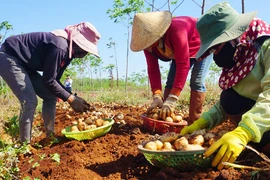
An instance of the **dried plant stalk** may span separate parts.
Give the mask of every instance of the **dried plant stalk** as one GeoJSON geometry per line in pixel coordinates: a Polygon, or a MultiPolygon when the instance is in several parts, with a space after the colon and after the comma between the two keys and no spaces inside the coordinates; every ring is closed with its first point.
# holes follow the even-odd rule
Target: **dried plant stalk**
{"type": "Polygon", "coordinates": [[[223,162],[222,164],[226,166],[230,166],[235,168],[244,169],[249,169],[257,171],[269,171],[270,169],[270,168],[261,168],[250,166],[236,164],[227,162],[223,162]]]}

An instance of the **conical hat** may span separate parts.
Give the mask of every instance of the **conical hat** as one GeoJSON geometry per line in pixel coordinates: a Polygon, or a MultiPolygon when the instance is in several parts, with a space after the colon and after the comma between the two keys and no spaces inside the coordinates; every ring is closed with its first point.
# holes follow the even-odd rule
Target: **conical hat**
{"type": "Polygon", "coordinates": [[[171,23],[172,19],[172,14],[168,11],[161,11],[159,12],[155,12],[137,13],[134,17],[132,31],[132,35],[130,47],[132,51],[140,51],[145,49],[154,43],[163,36],[168,29],[171,23]]]}

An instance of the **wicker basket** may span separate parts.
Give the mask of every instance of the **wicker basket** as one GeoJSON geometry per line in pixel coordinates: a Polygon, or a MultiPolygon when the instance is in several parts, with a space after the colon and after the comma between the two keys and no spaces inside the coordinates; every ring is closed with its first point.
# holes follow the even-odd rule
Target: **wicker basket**
{"type": "Polygon", "coordinates": [[[147,160],[152,165],[160,168],[169,167],[175,168],[181,171],[191,171],[197,169],[202,169],[211,167],[211,163],[213,159],[214,155],[212,155],[206,158],[203,154],[205,152],[204,150],[192,151],[154,151],[143,148],[144,146],[147,142],[145,142],[140,145],[138,145],[138,149],[140,153],[144,154],[144,156],[147,160]]]}
{"type": "Polygon", "coordinates": [[[188,125],[187,121],[184,121],[180,123],[164,122],[166,121],[156,120],[148,117],[144,114],[141,115],[141,116],[143,120],[144,129],[151,133],[163,134],[167,132],[171,132],[180,133],[184,126],[188,125]]]}
{"type": "Polygon", "coordinates": [[[109,132],[111,128],[114,123],[114,120],[112,119],[103,119],[110,122],[109,123],[105,125],[92,129],[78,132],[70,132],[71,126],[69,126],[62,130],[61,133],[67,137],[67,138],[71,139],[80,140],[78,141],[85,140],[92,140],[96,138],[104,135],[109,132]]]}

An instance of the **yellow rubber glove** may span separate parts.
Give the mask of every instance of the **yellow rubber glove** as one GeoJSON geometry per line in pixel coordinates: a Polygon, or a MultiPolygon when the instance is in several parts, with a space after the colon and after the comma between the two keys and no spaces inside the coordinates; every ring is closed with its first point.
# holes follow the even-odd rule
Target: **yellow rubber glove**
{"type": "Polygon", "coordinates": [[[244,145],[248,145],[246,144],[252,139],[252,135],[249,131],[242,127],[237,127],[236,129],[223,135],[219,140],[209,147],[205,153],[205,157],[208,157],[216,151],[218,150],[218,151],[212,162],[212,166],[216,168],[216,165],[218,170],[222,169],[225,166],[221,163],[224,162],[228,162],[233,163],[237,158],[244,148],[243,144],[244,145]]]}
{"type": "Polygon", "coordinates": [[[168,117],[171,117],[174,112],[177,100],[178,100],[178,96],[171,94],[169,94],[168,98],[166,100],[163,104],[161,111],[161,114],[160,115],[163,120],[165,120],[167,116],[168,117]]]}
{"type": "Polygon", "coordinates": [[[199,118],[198,120],[194,121],[194,123],[188,126],[186,126],[181,130],[180,135],[184,135],[190,133],[190,134],[194,132],[195,131],[202,129],[208,128],[207,125],[208,127],[207,121],[203,118],[199,118]]]}
{"type": "Polygon", "coordinates": [[[154,108],[160,107],[161,108],[163,104],[163,102],[162,95],[160,94],[154,94],[153,99],[153,101],[148,109],[146,113],[151,113],[153,109],[156,109],[154,108]]]}

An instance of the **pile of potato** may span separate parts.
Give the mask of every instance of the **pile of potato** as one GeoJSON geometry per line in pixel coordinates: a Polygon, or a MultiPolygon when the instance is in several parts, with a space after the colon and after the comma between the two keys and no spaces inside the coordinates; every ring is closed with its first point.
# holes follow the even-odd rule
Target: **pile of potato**
{"type": "MultiPolygon", "coordinates": [[[[163,121],[167,122],[182,123],[184,121],[183,118],[184,114],[182,113],[177,113],[179,114],[174,114],[170,117],[165,117],[167,118],[163,121]]],[[[156,108],[152,110],[152,112],[146,114],[147,116],[147,117],[157,120],[162,120],[162,121],[164,120],[160,117],[160,113],[161,109],[160,108],[156,108]]]]}
{"type": "Polygon", "coordinates": [[[94,111],[92,112],[84,113],[84,116],[83,116],[78,119],[73,121],[72,124],[71,128],[71,132],[76,132],[83,131],[96,128],[104,125],[109,123],[110,122],[103,119],[105,118],[103,113],[98,111],[94,111]]]}
{"type": "Polygon", "coordinates": [[[205,150],[222,136],[222,134],[216,134],[209,132],[205,133],[207,132],[204,130],[199,130],[191,134],[187,134],[183,136],[181,136],[178,134],[174,132],[168,132],[160,136],[160,138],[155,140],[148,141],[144,146],[144,148],[148,150],[159,151],[188,151],[201,150],[205,150]]]}

